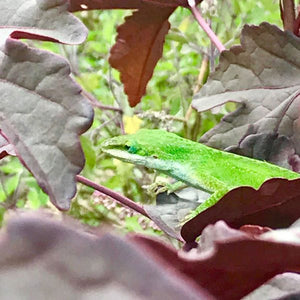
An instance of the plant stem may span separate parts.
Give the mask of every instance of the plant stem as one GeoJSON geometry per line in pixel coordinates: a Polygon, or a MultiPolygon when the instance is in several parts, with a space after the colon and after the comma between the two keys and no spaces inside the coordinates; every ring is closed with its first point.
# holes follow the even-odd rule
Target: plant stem
{"type": "Polygon", "coordinates": [[[90,101],[93,106],[103,110],[108,110],[115,111],[121,113],[122,113],[122,109],[121,109],[117,107],[101,104],[95,97],[86,91],[84,90],[81,91],[81,92],[83,96],[84,96],[90,101]]]}
{"type": "Polygon", "coordinates": [[[199,10],[196,6],[195,0],[188,0],[188,3],[190,7],[192,13],[199,24],[206,33],[210,39],[215,45],[219,51],[220,53],[226,49],[219,39],[206,22],[202,16],[199,10]]]}
{"type": "Polygon", "coordinates": [[[279,1],[281,16],[281,20],[282,18],[284,30],[288,30],[292,32],[294,31],[295,15],[295,5],[294,0],[281,0],[279,1]]]}
{"type": "Polygon", "coordinates": [[[152,219],[150,217],[141,205],[118,193],[109,189],[90,180],[80,175],[76,176],[77,181],[98,191],[104,194],[109,196],[121,204],[128,207],[150,219],[152,219]]]}

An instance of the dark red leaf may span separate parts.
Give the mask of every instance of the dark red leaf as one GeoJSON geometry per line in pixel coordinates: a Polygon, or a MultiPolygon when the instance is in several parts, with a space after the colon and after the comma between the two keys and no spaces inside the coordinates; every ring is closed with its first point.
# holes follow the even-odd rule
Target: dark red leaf
{"type": "MultiPolygon", "coordinates": [[[[185,0],[69,0],[69,11],[75,11],[97,9],[139,9],[131,16],[126,18],[125,23],[118,27],[118,34],[116,44],[112,47],[109,61],[112,66],[121,72],[121,80],[124,85],[124,90],[128,97],[129,104],[133,107],[139,103],[146,90],[147,83],[151,79],[155,67],[162,54],[165,37],[170,27],[168,19],[174,10],[179,6],[187,7],[189,3],[185,0]]],[[[198,0],[197,3],[202,1],[198,0]]]]}
{"type": "MultiPolygon", "coordinates": [[[[175,8],[179,6],[187,7],[188,5],[187,0],[69,0],[70,5],[69,6],[69,11],[77,11],[97,9],[138,9],[142,7],[146,4],[151,4],[162,7],[171,7],[175,8]]],[[[198,0],[197,3],[199,3],[203,0],[198,0]]]]}
{"type": "Polygon", "coordinates": [[[194,241],[208,224],[212,224],[219,220],[223,220],[228,223],[231,227],[238,228],[243,225],[252,224],[274,228],[278,228],[287,227],[300,217],[300,179],[290,181],[286,179],[273,178],[267,181],[257,190],[250,187],[240,187],[231,191],[222,198],[218,203],[204,211],[194,218],[184,224],[181,230],[181,234],[185,241],[190,242],[194,241]]]}
{"type": "Polygon", "coordinates": [[[157,240],[152,239],[148,237],[136,236],[131,237],[131,239],[153,253],[156,258],[160,258],[165,265],[166,269],[173,268],[175,272],[180,272],[200,286],[205,288],[218,299],[227,300],[239,299],[258,287],[271,278],[278,274],[289,271],[296,272],[300,272],[300,246],[299,241],[300,233],[299,228],[284,230],[272,231],[272,237],[268,232],[256,239],[242,231],[230,229],[224,222],[221,221],[216,224],[208,226],[203,232],[200,243],[201,246],[197,253],[195,250],[190,253],[180,255],[173,249],[157,240]],[[285,242],[288,235],[293,242],[285,242]]]}
{"type": "Polygon", "coordinates": [[[73,12],[78,11],[88,10],[101,9],[137,9],[143,6],[143,2],[140,0],[69,0],[69,11],[73,12]]]}
{"type": "Polygon", "coordinates": [[[166,35],[169,29],[170,25],[167,19],[174,10],[174,8],[165,8],[148,5],[133,13],[132,16],[127,17],[125,23],[118,27],[117,43],[112,47],[109,61],[112,67],[120,71],[125,93],[128,95],[129,102],[132,107],[139,103],[146,90],[146,86],[153,74],[156,64],[162,55],[163,46],[166,35]]]}

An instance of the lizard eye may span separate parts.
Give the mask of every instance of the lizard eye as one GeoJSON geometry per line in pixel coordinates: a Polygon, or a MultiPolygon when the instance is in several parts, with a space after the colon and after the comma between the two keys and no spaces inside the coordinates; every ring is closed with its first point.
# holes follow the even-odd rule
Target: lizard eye
{"type": "Polygon", "coordinates": [[[152,158],[157,159],[158,159],[158,156],[156,155],[152,155],[152,158]]]}
{"type": "Polygon", "coordinates": [[[130,146],[126,145],[124,147],[126,151],[129,151],[130,150],[130,146]]]}
{"type": "Polygon", "coordinates": [[[136,154],[138,151],[137,147],[133,146],[135,145],[132,145],[128,146],[130,145],[125,145],[124,147],[127,152],[131,154],[136,154]]]}

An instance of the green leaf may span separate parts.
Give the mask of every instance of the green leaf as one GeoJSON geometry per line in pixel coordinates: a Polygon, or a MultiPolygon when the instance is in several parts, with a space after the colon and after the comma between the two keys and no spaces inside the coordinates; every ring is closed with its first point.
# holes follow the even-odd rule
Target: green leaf
{"type": "Polygon", "coordinates": [[[17,174],[13,176],[8,179],[5,183],[5,189],[7,194],[9,195],[13,193],[16,189],[19,183],[20,178],[20,174],[17,174]]]}
{"type": "Polygon", "coordinates": [[[29,191],[27,196],[29,205],[31,209],[36,209],[40,208],[40,204],[38,192],[34,189],[30,189],[30,191],[29,191]]]}
{"type": "Polygon", "coordinates": [[[86,161],[86,165],[90,168],[92,169],[95,166],[96,162],[96,154],[91,141],[88,137],[84,136],[81,136],[80,139],[81,143],[84,153],[86,161]]]}

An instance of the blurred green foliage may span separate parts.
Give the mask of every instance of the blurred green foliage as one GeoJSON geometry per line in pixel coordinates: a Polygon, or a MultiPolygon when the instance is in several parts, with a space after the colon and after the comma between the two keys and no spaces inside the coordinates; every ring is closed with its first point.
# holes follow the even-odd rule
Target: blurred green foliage
{"type": "MultiPolygon", "coordinates": [[[[99,150],[99,145],[103,139],[121,134],[123,126],[127,132],[134,128],[143,127],[168,129],[188,138],[196,140],[205,132],[214,126],[226,112],[235,109],[233,104],[199,115],[190,108],[192,96],[205,82],[210,72],[214,70],[218,60],[218,54],[203,31],[187,9],[178,8],[170,19],[172,27],[166,38],[163,56],[156,67],[153,77],[147,86],[147,93],[135,108],[129,108],[117,71],[110,68],[108,61],[109,51],[115,40],[117,26],[123,23],[125,16],[130,15],[130,11],[119,10],[103,11],[86,11],[75,14],[82,20],[89,30],[87,41],[79,46],[69,46],[46,42],[38,42],[28,41],[29,44],[57,53],[65,57],[70,63],[73,76],[93,100],[101,105],[118,107],[124,114],[112,110],[95,107],[95,119],[92,127],[81,139],[86,159],[86,165],[82,174],[92,180],[117,191],[136,201],[144,203],[152,203],[154,198],[141,187],[150,184],[155,180],[156,174],[149,170],[124,163],[104,156],[99,150]],[[199,76],[200,69],[205,66],[205,56],[208,64],[202,75],[199,76]]],[[[202,12],[221,41],[228,47],[239,43],[239,35],[244,24],[258,24],[264,21],[281,26],[278,1],[266,0],[255,1],[251,0],[225,0],[221,1],[207,0],[202,3],[202,12]]],[[[132,214],[103,195],[96,194],[92,189],[78,184],[78,192],[69,214],[90,226],[97,226],[102,222],[108,222],[127,231],[141,231],[151,233],[158,233],[153,225],[143,217],[132,214]]],[[[35,180],[16,158],[8,157],[0,161],[0,223],[8,209],[19,208],[33,210],[41,207],[53,210],[55,209],[49,201],[48,196],[40,189],[35,180]]]]}

